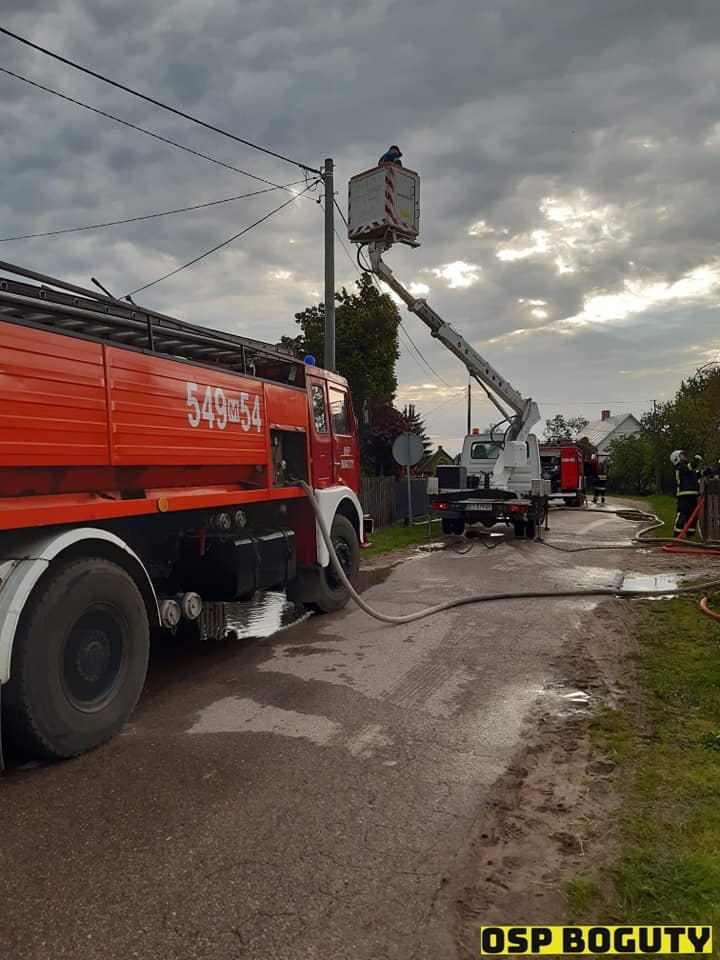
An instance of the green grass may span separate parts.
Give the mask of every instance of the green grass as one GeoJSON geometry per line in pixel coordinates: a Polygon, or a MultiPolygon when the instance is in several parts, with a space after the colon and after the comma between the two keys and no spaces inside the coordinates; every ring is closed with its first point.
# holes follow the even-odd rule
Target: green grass
{"type": "Polygon", "coordinates": [[[571,915],[575,917],[588,915],[588,911],[592,911],[600,896],[600,888],[596,879],[576,878],[567,883],[566,895],[571,915]]]}
{"type": "Polygon", "coordinates": [[[594,877],[578,877],[566,890],[570,910],[603,922],[668,923],[720,923],[720,626],[702,616],[695,597],[645,604],[644,620],[638,634],[640,653],[637,663],[638,688],[620,710],[605,710],[594,720],[591,733],[594,744],[619,763],[623,806],[620,821],[622,854],[611,870],[615,893],[611,900],[592,887],[594,877]]]}
{"type": "MultiPolygon", "coordinates": [[[[372,546],[361,551],[361,559],[389,552],[395,549],[426,542],[428,538],[428,522],[415,523],[412,527],[408,527],[403,523],[397,523],[389,526],[376,529],[370,538],[372,546]]],[[[441,535],[440,519],[438,518],[431,522],[431,534],[433,538],[441,535]]]]}
{"type": "Polygon", "coordinates": [[[644,497],[631,495],[617,494],[625,500],[638,501],[638,508],[654,514],[663,522],[663,527],[652,531],[652,536],[663,537],[672,537],[675,517],[677,511],[675,498],[671,496],[662,494],[655,494],[644,497]]]}

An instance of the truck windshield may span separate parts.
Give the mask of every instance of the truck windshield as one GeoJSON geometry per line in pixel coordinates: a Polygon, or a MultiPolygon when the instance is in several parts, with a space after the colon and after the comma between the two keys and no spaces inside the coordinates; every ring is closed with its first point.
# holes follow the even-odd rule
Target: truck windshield
{"type": "Polygon", "coordinates": [[[490,441],[481,441],[479,442],[474,442],[471,446],[470,458],[474,460],[496,460],[500,452],[500,446],[490,441]]]}

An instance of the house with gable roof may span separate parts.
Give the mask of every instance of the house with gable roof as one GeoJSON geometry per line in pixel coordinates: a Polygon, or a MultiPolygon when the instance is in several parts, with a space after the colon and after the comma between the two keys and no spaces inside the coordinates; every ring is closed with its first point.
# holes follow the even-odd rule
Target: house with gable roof
{"type": "Polygon", "coordinates": [[[414,472],[415,476],[423,476],[428,477],[435,476],[437,467],[441,465],[452,465],[454,462],[453,458],[443,449],[442,445],[439,445],[437,450],[415,467],[414,472]]]}
{"type": "Polygon", "coordinates": [[[602,410],[601,419],[588,424],[577,439],[586,438],[598,450],[598,457],[601,461],[609,455],[611,443],[624,437],[639,434],[641,428],[638,419],[632,414],[623,414],[612,416],[610,410],[602,410]]]}

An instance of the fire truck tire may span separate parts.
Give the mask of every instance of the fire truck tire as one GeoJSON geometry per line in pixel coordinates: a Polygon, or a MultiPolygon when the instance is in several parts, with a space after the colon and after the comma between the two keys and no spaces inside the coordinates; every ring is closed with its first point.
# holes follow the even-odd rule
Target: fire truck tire
{"type": "Polygon", "coordinates": [[[459,518],[441,518],[441,528],[444,535],[462,535],[464,528],[464,521],[459,518]]]}
{"type": "MultiPolygon", "coordinates": [[[[351,522],[343,515],[335,515],[330,531],[330,538],[345,574],[352,584],[355,579],[359,569],[360,549],[357,534],[351,522]]],[[[350,597],[348,590],[340,580],[332,564],[318,571],[313,588],[312,605],[320,612],[327,613],[342,609],[347,603],[350,597]]]]}
{"type": "Polygon", "coordinates": [[[525,536],[525,529],[526,525],[524,520],[514,520],[513,523],[514,536],[519,538],[525,536]]]}
{"type": "Polygon", "coordinates": [[[49,570],[37,586],[21,616],[13,648],[11,677],[2,692],[3,730],[13,748],[40,759],[62,759],[76,756],[101,744],[117,733],[133,711],[144,685],[149,653],[149,621],[143,598],[131,576],[119,566],[101,557],[68,560],[49,570]]]}
{"type": "Polygon", "coordinates": [[[525,534],[526,538],[531,539],[535,537],[536,527],[536,520],[527,520],[525,523],[525,534]]]}

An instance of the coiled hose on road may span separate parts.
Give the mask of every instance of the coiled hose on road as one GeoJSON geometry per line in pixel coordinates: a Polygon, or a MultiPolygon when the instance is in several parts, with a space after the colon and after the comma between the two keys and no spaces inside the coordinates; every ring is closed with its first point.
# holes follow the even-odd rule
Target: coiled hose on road
{"type": "Polygon", "coordinates": [[[680,553],[691,555],[701,555],[720,556],[720,546],[712,544],[707,546],[693,543],[684,540],[682,534],[677,537],[649,537],[650,532],[663,526],[663,521],[653,514],[633,508],[623,508],[615,510],[604,509],[596,512],[613,514],[633,522],[652,521],[649,526],[645,527],[626,544],[598,544],[569,548],[543,542],[544,546],[563,552],[577,552],[589,550],[608,549],[624,549],[633,548],[640,543],[646,546],[660,546],[665,552],[680,553]]]}
{"type": "Polygon", "coordinates": [[[655,597],[698,592],[720,585],[720,579],[715,579],[702,584],[655,591],[643,590],[620,590],[611,587],[583,588],[562,591],[554,590],[549,591],[509,592],[481,595],[474,595],[449,601],[408,614],[400,616],[390,616],[374,609],[367,604],[357,592],[347,577],[333,547],[331,537],[319,506],[311,489],[304,481],[297,481],[311,503],[322,537],[328,549],[331,563],[340,580],[358,606],[373,618],[389,624],[401,624],[413,622],[443,611],[470,604],[504,600],[536,598],[596,596],[608,596],[628,598],[655,597]]]}

